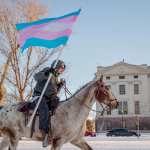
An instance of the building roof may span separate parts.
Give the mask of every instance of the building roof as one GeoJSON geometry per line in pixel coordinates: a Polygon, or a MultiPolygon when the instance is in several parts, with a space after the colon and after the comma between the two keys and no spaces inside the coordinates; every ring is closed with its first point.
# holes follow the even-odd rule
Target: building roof
{"type": "Polygon", "coordinates": [[[132,75],[146,74],[150,74],[150,66],[146,65],[148,64],[136,65],[127,63],[123,61],[116,63],[111,66],[105,66],[107,67],[99,66],[97,67],[97,71],[96,75],[102,75],[100,74],[107,75],[130,75],[134,74],[132,75]]]}

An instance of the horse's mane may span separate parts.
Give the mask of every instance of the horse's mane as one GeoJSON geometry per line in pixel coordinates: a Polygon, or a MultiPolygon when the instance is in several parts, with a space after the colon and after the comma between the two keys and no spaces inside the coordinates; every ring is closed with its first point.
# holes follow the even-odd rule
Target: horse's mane
{"type": "Polygon", "coordinates": [[[60,101],[61,103],[64,102],[68,101],[73,97],[76,95],[83,89],[92,82],[90,80],[89,82],[85,84],[81,87],[78,89],[77,90],[77,91],[68,98],[62,101],[60,101]]]}

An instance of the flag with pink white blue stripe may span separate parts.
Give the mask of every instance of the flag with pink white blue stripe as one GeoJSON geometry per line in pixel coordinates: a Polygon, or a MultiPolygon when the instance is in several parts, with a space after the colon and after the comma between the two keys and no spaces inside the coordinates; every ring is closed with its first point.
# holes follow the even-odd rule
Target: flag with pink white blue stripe
{"type": "Polygon", "coordinates": [[[67,42],[72,31],[72,26],[75,21],[80,13],[81,10],[79,8],[79,10],[59,17],[53,18],[48,18],[32,22],[16,24],[16,28],[19,32],[19,37],[18,35],[19,40],[19,44],[22,52],[26,49],[32,46],[37,46],[49,48],[56,48],[62,45],[66,45],[67,42]]]}

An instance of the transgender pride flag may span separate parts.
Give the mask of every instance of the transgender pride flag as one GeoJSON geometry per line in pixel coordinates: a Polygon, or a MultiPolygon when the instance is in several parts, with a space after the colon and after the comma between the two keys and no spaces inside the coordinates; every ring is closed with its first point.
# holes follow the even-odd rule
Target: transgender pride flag
{"type": "Polygon", "coordinates": [[[48,18],[32,22],[28,23],[24,23],[16,24],[16,28],[19,32],[19,44],[22,52],[27,48],[31,47],[32,46],[37,46],[49,48],[55,48],[61,45],[66,45],[67,42],[72,31],[72,29],[71,29],[73,24],[76,20],[81,11],[79,8],[79,10],[65,15],[60,17],[54,18],[48,18]]]}

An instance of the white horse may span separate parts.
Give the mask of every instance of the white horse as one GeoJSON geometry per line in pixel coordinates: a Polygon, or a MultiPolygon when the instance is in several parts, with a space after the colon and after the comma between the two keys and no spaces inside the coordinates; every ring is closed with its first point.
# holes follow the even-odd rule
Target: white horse
{"type": "MultiPolygon", "coordinates": [[[[84,128],[85,122],[93,105],[96,101],[100,103],[103,103],[112,108],[116,108],[118,105],[118,103],[116,99],[111,92],[105,85],[101,77],[101,79],[96,81],[92,81],[88,83],[79,90],[73,95],[65,102],[61,103],[57,109],[54,116],[51,117],[51,136],[53,139],[51,145],[51,150],[60,150],[63,145],[64,144],[69,142],[83,150],[92,150],[92,149],[87,143],[84,139],[84,128]]],[[[4,150],[4,148],[9,147],[9,150],[16,150],[19,140],[22,136],[25,136],[25,132],[24,134],[26,128],[24,124],[25,119],[24,118],[24,114],[20,112],[17,111],[17,105],[10,105],[12,106],[3,107],[0,111],[0,129],[3,136],[3,139],[0,145],[0,150],[4,150]]]]}

